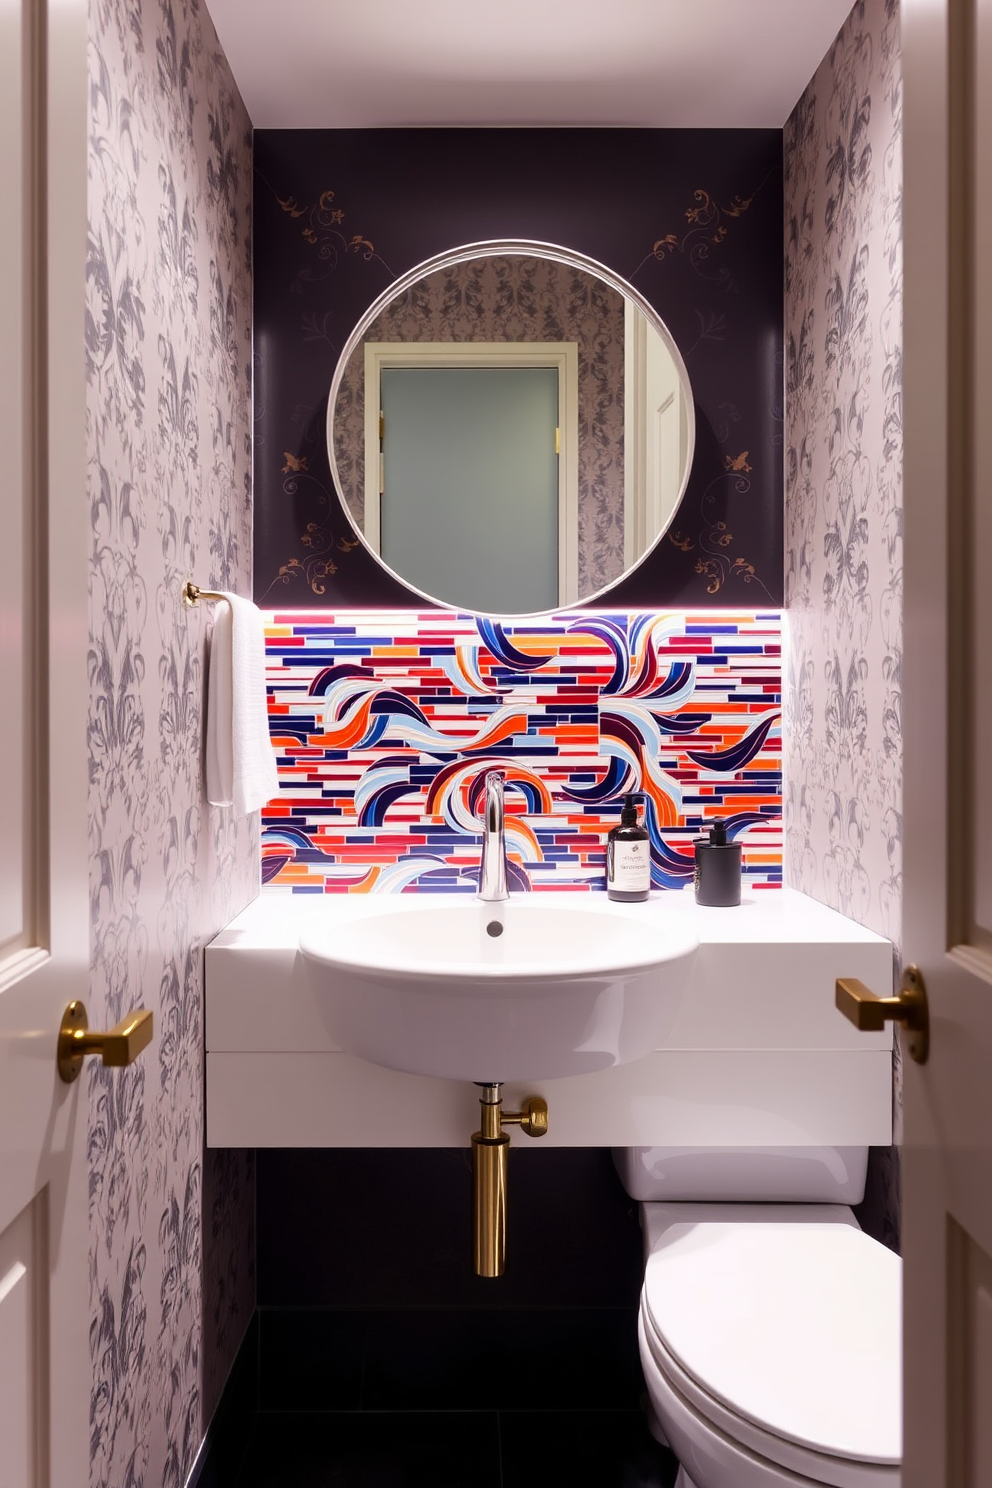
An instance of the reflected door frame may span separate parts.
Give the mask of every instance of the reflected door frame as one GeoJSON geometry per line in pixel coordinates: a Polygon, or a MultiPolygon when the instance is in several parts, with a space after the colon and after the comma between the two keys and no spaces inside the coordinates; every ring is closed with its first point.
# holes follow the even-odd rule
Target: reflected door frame
{"type": "Polygon", "coordinates": [[[387,368],[550,368],[558,371],[558,456],[559,606],[564,607],[578,600],[578,347],[576,342],[436,342],[402,343],[366,342],[365,347],[364,451],[365,455],[364,538],[374,553],[380,554],[380,497],[382,490],[381,415],[381,372],[387,368]]]}
{"type": "Polygon", "coordinates": [[[688,424],[679,371],[667,346],[662,342],[637,305],[628,299],[625,303],[624,374],[624,569],[631,569],[669,527],[681,497],[682,471],[686,466],[688,424]]]}

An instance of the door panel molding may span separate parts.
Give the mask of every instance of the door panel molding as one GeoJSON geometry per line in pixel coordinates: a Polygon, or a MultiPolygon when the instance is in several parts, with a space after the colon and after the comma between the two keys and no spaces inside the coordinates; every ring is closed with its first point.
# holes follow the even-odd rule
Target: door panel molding
{"type": "Polygon", "coordinates": [[[48,1258],[47,1190],[42,1190],[0,1235],[0,1441],[3,1445],[3,1482],[43,1486],[48,1480],[49,1404],[47,1386],[48,1362],[47,1274],[48,1258]]]}
{"type": "Polygon", "coordinates": [[[977,945],[960,943],[952,947],[948,953],[950,960],[972,975],[980,978],[992,987],[992,952],[983,945],[977,945]]]}
{"type": "Polygon", "coordinates": [[[986,1488],[992,1480],[992,1438],[984,1425],[992,1395],[992,1257],[953,1217],[947,1216],[947,1230],[948,1488],[986,1488]]]}

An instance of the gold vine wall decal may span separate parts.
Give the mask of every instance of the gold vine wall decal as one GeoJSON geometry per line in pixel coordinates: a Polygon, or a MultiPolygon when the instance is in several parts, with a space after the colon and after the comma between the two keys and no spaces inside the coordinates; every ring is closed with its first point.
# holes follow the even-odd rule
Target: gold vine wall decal
{"type": "MultiPolygon", "coordinates": [[[[712,507],[717,498],[713,482],[700,501],[699,512],[703,525],[695,538],[680,528],[669,530],[666,540],[685,554],[699,549],[694,571],[707,580],[706,593],[718,594],[729,580],[737,579],[748,585],[755,583],[772,599],[770,592],[751,561],[743,556],[732,556],[730,551],[736,537],[723,518],[707,517],[706,509],[712,507]]],[[[752,472],[745,449],[739,456],[725,456],[726,476],[735,476],[732,489],[739,495],[746,495],[752,487],[746,475],[752,472]]]]}
{"type": "Polygon", "coordinates": [[[323,595],[327,591],[326,580],[339,572],[333,554],[348,554],[360,545],[360,539],[337,535],[331,526],[334,506],[325,483],[309,469],[308,456],[296,456],[290,451],[284,451],[282,491],[285,496],[293,498],[305,487],[314,497],[318,508],[324,515],[322,520],[309,520],[298,538],[301,547],[310,550],[303,558],[292,557],[280,564],[263,597],[267,597],[277,586],[285,588],[303,583],[313,595],[323,595]]]}
{"type": "Polygon", "coordinates": [[[728,292],[736,291],[739,285],[725,265],[714,272],[710,264],[712,248],[721,246],[729,236],[731,222],[744,216],[767,181],[767,177],[747,196],[735,194],[728,205],[721,205],[710,191],[698,187],[693,194],[694,206],[687,207],[684,214],[690,229],[684,233],[669,232],[655,240],[651,250],[638,265],[634,275],[651,259],[662,262],[678,254],[688,259],[691,266],[701,276],[721,282],[728,292]]]}
{"type": "Polygon", "coordinates": [[[301,222],[300,233],[304,240],[317,249],[319,257],[333,269],[344,254],[355,254],[370,262],[381,263],[392,278],[396,276],[375,249],[373,242],[361,232],[355,232],[349,237],[340,230],[346,216],[345,210],[336,204],[336,191],[330,188],[322,190],[312,204],[301,203],[294,194],[283,196],[259,173],[283,213],[292,220],[301,222]]]}

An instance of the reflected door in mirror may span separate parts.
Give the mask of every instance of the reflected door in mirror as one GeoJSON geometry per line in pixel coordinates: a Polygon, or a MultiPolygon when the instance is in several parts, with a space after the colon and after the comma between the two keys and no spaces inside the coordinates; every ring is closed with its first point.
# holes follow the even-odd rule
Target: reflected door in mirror
{"type": "MultiPolygon", "coordinates": [[[[379,552],[388,565],[427,593],[444,593],[451,603],[477,610],[547,611],[564,601],[559,592],[558,374],[555,368],[496,368],[392,367],[381,371],[381,490],[379,496],[379,552]]],[[[366,488],[366,535],[369,539],[370,500],[366,488]]]]}

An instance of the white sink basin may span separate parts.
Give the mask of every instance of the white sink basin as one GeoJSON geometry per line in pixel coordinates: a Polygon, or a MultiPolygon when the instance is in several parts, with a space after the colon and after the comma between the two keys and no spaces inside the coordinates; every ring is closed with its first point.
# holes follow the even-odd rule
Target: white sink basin
{"type": "Polygon", "coordinates": [[[586,1074],[635,1060],[659,1046],[672,1024],[699,942],[686,916],[646,914],[647,905],[620,906],[598,895],[518,895],[497,905],[455,896],[443,903],[425,895],[404,897],[379,912],[301,934],[299,947],[329,1033],[343,1050],[395,1070],[476,1081],[509,1081],[586,1074]]]}

